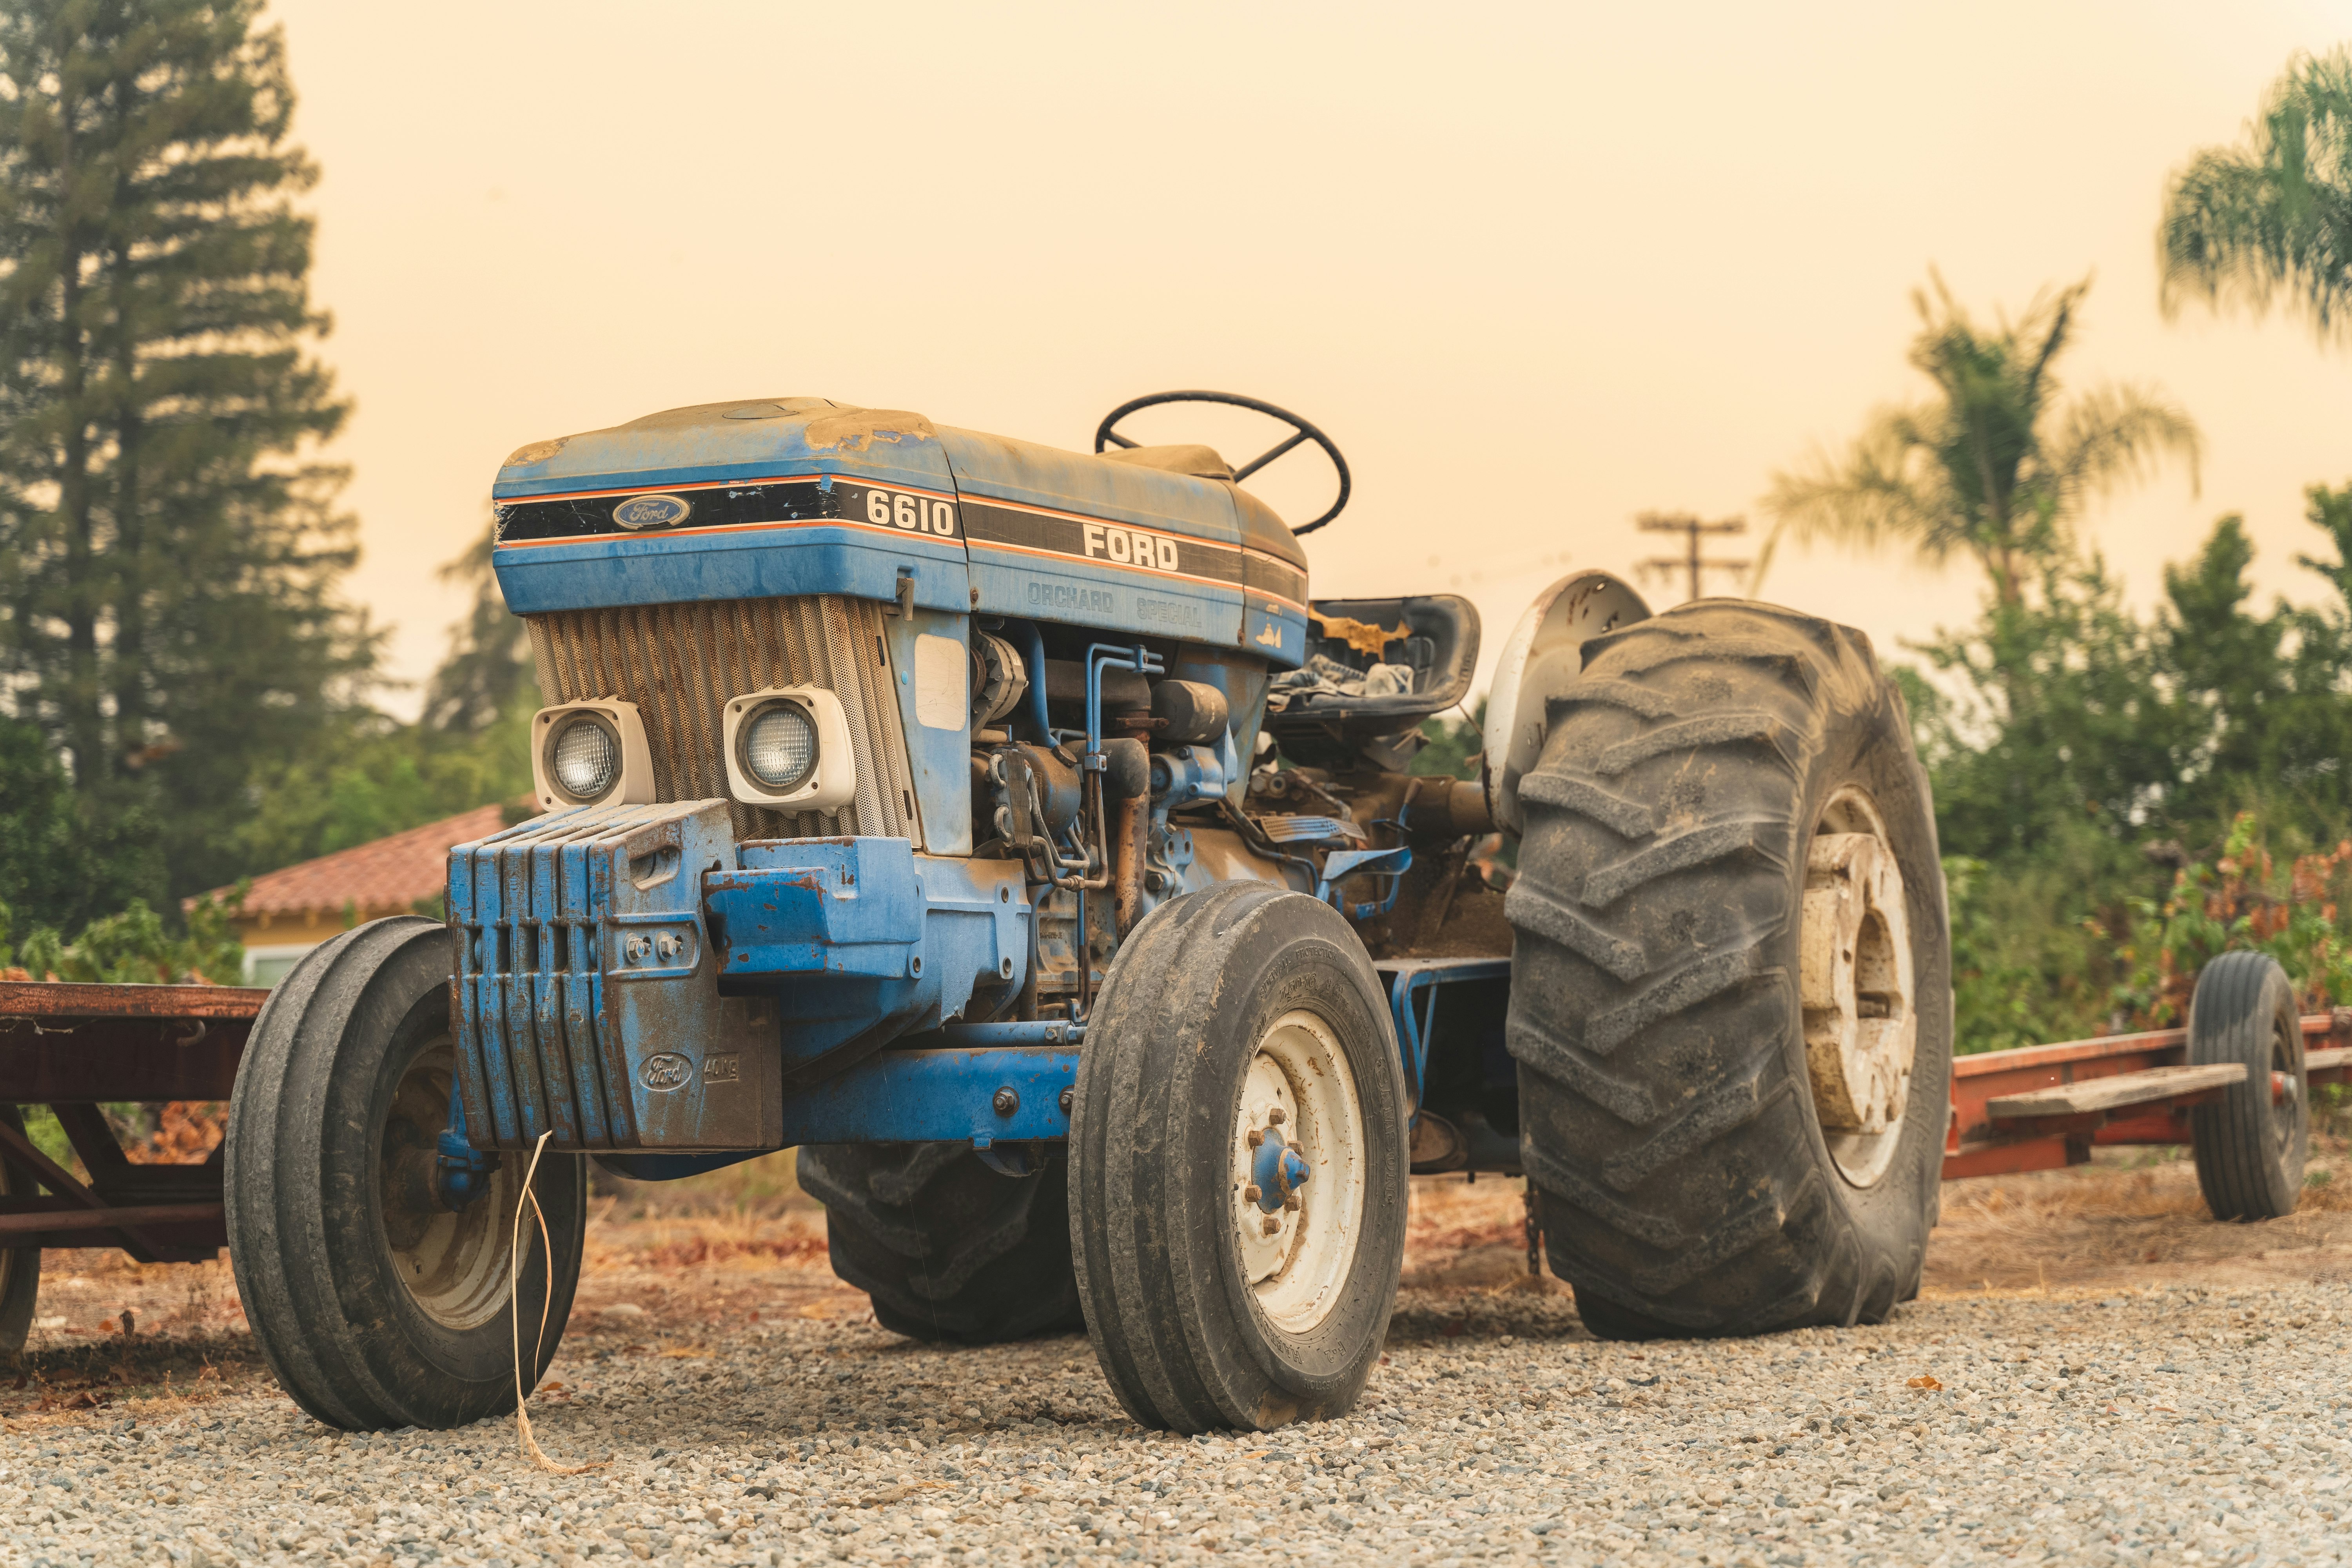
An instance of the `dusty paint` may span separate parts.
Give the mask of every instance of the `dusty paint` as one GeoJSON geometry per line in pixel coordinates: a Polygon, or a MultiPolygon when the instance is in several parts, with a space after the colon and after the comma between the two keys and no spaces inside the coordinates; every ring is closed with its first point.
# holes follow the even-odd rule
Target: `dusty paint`
{"type": "Polygon", "coordinates": [[[877,443],[896,445],[903,441],[937,441],[937,431],[926,416],[908,411],[856,408],[843,410],[809,420],[805,426],[805,442],[812,450],[859,452],[877,443]]]}

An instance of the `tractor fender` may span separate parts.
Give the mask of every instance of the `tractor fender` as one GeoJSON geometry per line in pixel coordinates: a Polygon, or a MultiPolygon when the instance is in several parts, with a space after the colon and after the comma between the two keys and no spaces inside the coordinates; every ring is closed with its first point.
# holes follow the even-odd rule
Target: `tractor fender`
{"type": "Polygon", "coordinates": [[[1489,812],[1496,826],[1517,835],[1523,829],[1517,792],[1521,778],[1537,762],[1549,731],[1547,704],[1580,674],[1586,640],[1650,616],[1652,612],[1638,593],[1621,579],[1602,571],[1586,570],[1563,577],[1538,595],[1517,624],[1504,647],[1491,688],[1484,721],[1482,776],[1489,812]]]}

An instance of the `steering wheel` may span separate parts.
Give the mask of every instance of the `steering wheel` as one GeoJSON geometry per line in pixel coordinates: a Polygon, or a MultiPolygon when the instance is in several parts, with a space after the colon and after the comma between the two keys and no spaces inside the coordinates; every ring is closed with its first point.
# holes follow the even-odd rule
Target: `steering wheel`
{"type": "Polygon", "coordinates": [[[1265,414],[1290,426],[1294,433],[1234,472],[1236,484],[1310,439],[1325,452],[1336,469],[1339,481],[1338,497],[1322,515],[1292,530],[1295,535],[1305,535],[1330,522],[1349,501],[1352,479],[1347,464],[1334,442],[1315,426],[1286,409],[1248,396],[1220,392],[1193,390],[1147,395],[1119,405],[1103,419],[1094,437],[1094,452],[1100,453],[1110,444],[1127,449],[1139,445],[1113,428],[1125,416],[1147,407],[1166,404],[1202,403],[1234,405],[1265,414]]]}

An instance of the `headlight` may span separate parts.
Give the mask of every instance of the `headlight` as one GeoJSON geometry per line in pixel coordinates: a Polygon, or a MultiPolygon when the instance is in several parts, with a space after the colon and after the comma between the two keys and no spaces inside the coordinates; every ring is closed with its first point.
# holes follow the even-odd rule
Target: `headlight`
{"type": "Polygon", "coordinates": [[[637,706],[610,698],[574,701],[541,709],[533,717],[531,765],[534,800],[541,811],[557,812],[575,807],[651,804],[655,799],[649,750],[637,706]]]}
{"type": "Polygon", "coordinates": [[[761,707],[738,731],[739,756],[744,771],[762,787],[782,794],[802,786],[816,768],[819,749],[816,727],[806,710],[794,701],[775,701],[761,707]]]}
{"type": "Polygon", "coordinates": [[[583,713],[556,727],[548,743],[547,773],[565,792],[579,801],[594,802],[609,793],[618,779],[622,764],[622,748],[614,729],[599,716],[583,713]]]}

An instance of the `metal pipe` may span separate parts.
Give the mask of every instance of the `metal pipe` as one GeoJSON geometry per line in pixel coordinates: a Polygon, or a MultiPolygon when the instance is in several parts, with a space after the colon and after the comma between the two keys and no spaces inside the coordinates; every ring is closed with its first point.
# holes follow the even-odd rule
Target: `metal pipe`
{"type": "Polygon", "coordinates": [[[100,1230],[167,1224],[218,1222],[224,1218],[224,1205],[217,1204],[125,1205],[96,1208],[64,1208],[0,1213],[0,1235],[58,1231],[100,1230]]]}
{"type": "Polygon", "coordinates": [[[1141,917],[1141,903],[1150,819],[1150,794],[1146,792],[1123,797],[1118,811],[1116,840],[1117,862],[1114,882],[1116,928],[1123,940],[1141,917]]]}

